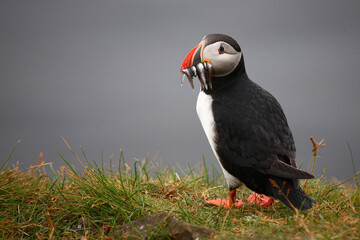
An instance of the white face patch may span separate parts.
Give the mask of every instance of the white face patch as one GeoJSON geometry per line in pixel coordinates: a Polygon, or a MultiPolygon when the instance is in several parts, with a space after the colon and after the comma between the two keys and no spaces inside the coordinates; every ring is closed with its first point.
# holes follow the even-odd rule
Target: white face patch
{"type": "Polygon", "coordinates": [[[231,73],[236,67],[240,61],[242,56],[241,52],[237,52],[231,45],[223,41],[219,41],[212,44],[208,45],[203,49],[202,56],[202,60],[207,59],[211,61],[214,76],[219,77],[227,75],[231,73]],[[224,51],[221,53],[219,53],[219,49],[224,51]]]}
{"type": "Polygon", "coordinates": [[[216,151],[216,144],[215,140],[216,134],[216,129],[215,122],[212,109],[212,104],[213,100],[211,96],[206,94],[202,91],[199,92],[198,98],[196,107],[197,113],[209,142],[212,149],[222,169],[225,178],[229,188],[238,188],[241,184],[240,180],[235,177],[226,171],[221,164],[219,157],[216,151]]]}

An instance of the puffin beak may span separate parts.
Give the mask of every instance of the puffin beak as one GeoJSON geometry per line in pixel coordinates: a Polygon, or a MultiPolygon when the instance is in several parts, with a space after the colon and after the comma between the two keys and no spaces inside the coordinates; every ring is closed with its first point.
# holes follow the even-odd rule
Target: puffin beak
{"type": "Polygon", "coordinates": [[[204,61],[202,58],[202,50],[204,43],[200,41],[200,44],[193,48],[186,56],[182,63],[180,71],[182,75],[183,73],[182,83],[185,76],[185,74],[188,80],[193,90],[194,89],[193,78],[194,77],[198,77],[199,80],[201,84],[201,87],[206,89],[211,88],[212,88],[211,77],[211,68],[212,66],[209,60],[205,59],[204,61]]]}

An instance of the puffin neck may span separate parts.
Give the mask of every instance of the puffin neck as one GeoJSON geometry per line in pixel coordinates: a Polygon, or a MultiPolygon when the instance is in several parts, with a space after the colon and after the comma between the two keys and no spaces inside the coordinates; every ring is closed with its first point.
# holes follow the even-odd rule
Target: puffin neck
{"type": "Polygon", "coordinates": [[[245,68],[243,55],[238,65],[234,70],[233,72],[228,75],[220,77],[212,77],[212,89],[206,89],[202,87],[202,92],[203,90],[206,94],[210,94],[217,91],[230,87],[235,83],[238,81],[242,81],[249,78],[248,77],[245,68]]]}

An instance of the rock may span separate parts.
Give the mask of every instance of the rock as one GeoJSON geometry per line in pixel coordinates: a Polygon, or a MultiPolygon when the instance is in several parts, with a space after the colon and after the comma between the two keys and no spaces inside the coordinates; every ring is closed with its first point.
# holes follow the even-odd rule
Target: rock
{"type": "Polygon", "coordinates": [[[207,239],[211,238],[215,234],[214,230],[206,227],[194,226],[188,223],[179,221],[173,216],[166,213],[157,213],[141,219],[135,220],[128,224],[117,226],[109,236],[113,238],[126,239],[139,239],[139,237],[142,239],[173,239],[186,240],[207,239]]]}

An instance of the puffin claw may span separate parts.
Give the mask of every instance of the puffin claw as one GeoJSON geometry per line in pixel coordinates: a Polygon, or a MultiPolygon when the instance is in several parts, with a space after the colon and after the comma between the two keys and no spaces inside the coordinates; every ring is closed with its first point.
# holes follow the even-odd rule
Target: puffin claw
{"type": "Polygon", "coordinates": [[[266,196],[267,195],[254,193],[248,197],[247,202],[250,204],[254,204],[262,206],[270,206],[274,204],[274,200],[273,199],[266,196]]]}
{"type": "Polygon", "coordinates": [[[229,199],[214,199],[210,200],[207,200],[206,203],[217,206],[221,206],[221,207],[226,209],[235,208],[241,208],[243,204],[244,203],[240,200],[235,200],[235,202],[233,202],[229,199]]]}

